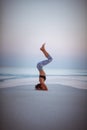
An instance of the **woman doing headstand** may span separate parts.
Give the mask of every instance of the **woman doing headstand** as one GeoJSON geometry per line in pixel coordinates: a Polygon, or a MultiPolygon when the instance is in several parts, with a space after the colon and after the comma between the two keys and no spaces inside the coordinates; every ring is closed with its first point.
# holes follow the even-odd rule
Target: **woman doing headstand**
{"type": "Polygon", "coordinates": [[[35,89],[40,90],[48,90],[48,89],[45,83],[46,77],[46,75],[43,69],[43,65],[44,66],[51,62],[52,60],[52,58],[46,50],[45,47],[45,42],[40,49],[43,53],[47,59],[42,61],[37,64],[37,68],[39,72],[39,81],[40,83],[35,86],[35,89]]]}

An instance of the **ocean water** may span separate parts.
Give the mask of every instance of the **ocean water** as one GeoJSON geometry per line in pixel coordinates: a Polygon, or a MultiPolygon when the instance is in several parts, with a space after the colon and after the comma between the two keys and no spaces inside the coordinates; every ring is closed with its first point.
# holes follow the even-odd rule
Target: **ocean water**
{"type": "MultiPolygon", "coordinates": [[[[22,86],[30,85],[34,85],[38,83],[38,70],[35,68],[23,68],[7,67],[0,67],[0,88],[12,87],[19,86],[24,85],[22,86]]],[[[64,70],[56,69],[45,69],[47,76],[46,85],[47,83],[50,89],[50,84],[59,84],[64,85],[68,87],[72,87],[80,89],[87,89],[87,70],[76,70],[66,69],[68,70],[62,69],[64,70]]]]}

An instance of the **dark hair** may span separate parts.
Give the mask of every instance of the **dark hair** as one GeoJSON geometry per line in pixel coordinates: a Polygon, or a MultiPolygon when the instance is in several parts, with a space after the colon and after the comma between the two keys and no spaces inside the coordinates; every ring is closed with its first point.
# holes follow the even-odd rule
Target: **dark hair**
{"type": "Polygon", "coordinates": [[[35,89],[41,89],[41,84],[37,84],[36,86],[35,84],[35,89]]]}

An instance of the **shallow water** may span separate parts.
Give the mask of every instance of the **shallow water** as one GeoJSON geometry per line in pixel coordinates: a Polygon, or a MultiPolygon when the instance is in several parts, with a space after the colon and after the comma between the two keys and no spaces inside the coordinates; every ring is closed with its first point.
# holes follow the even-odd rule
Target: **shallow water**
{"type": "MultiPolygon", "coordinates": [[[[2,67],[1,69],[0,67],[0,88],[12,87],[16,86],[25,85],[34,85],[38,83],[38,71],[36,69],[32,68],[16,68],[8,67],[10,68],[6,67],[2,67]]],[[[65,70],[51,69],[47,70],[49,69],[46,70],[47,74],[47,77],[46,84],[55,84],[68,85],[66,86],[82,89],[87,89],[87,70],[65,70]]]]}

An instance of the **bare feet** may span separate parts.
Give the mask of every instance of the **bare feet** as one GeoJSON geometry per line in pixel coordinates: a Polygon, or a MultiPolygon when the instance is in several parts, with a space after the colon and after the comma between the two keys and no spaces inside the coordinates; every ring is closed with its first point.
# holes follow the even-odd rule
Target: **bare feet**
{"type": "Polygon", "coordinates": [[[42,51],[46,50],[45,49],[45,43],[41,45],[43,46],[39,49],[42,51]]]}
{"type": "Polygon", "coordinates": [[[45,48],[45,43],[41,45],[43,46],[39,49],[42,51],[46,57],[47,59],[49,55],[45,48]]]}

